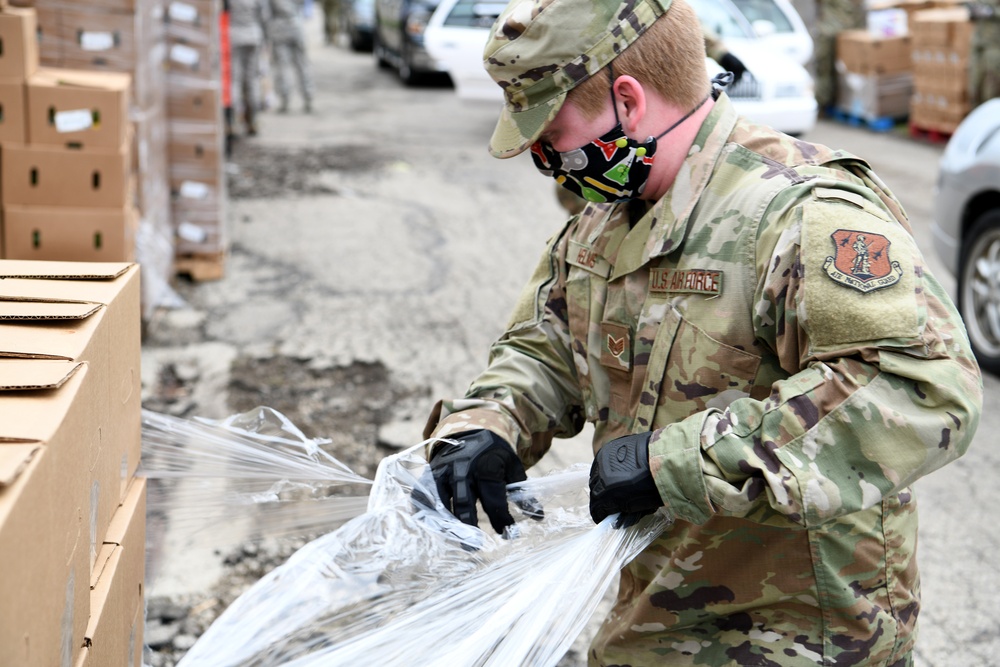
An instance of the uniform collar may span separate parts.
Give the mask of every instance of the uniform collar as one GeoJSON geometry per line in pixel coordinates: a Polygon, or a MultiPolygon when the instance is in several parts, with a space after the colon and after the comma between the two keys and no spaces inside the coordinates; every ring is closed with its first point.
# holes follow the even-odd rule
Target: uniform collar
{"type": "MultiPolygon", "coordinates": [[[[611,279],[633,272],[655,258],[667,255],[681,247],[688,228],[688,221],[706,186],[737,122],[737,114],[725,93],[719,96],[713,108],[705,119],[672,185],[662,198],[656,202],[623,240],[618,252],[611,279]]],[[[620,204],[615,212],[627,216],[627,206],[620,204]]]]}

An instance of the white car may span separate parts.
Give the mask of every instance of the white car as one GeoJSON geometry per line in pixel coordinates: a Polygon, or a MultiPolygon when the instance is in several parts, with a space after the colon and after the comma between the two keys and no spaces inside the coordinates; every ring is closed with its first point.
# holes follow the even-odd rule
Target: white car
{"type": "MultiPolygon", "coordinates": [[[[726,90],[738,112],[749,119],[787,133],[798,135],[810,131],[815,125],[817,114],[812,78],[799,63],[754,34],[752,27],[728,0],[691,0],[699,17],[723,38],[727,48],[745,63],[748,71],[740,81],[726,90]]],[[[476,0],[442,0],[428,22],[424,37],[427,50],[451,76],[459,98],[469,100],[484,100],[500,104],[503,100],[501,88],[487,75],[482,63],[482,54],[493,22],[505,7],[505,3],[476,0]]],[[[723,71],[714,61],[706,60],[709,76],[723,71]]]]}
{"type": "Polygon", "coordinates": [[[806,66],[812,58],[814,47],[813,39],[800,15],[788,0],[731,0],[736,8],[747,20],[754,30],[755,34],[778,50],[788,55],[801,65],[806,66]]]}

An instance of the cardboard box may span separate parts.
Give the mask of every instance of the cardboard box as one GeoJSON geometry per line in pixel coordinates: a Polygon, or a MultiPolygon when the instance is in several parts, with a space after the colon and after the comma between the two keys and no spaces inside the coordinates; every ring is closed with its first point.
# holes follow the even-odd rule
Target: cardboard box
{"type": "Polygon", "coordinates": [[[75,666],[89,665],[95,667],[142,667],[144,611],[144,579],[146,484],[145,478],[136,478],[132,483],[127,496],[116,514],[97,567],[93,573],[91,581],[91,614],[85,637],[85,647],[75,666]]]}
{"type": "Polygon", "coordinates": [[[910,36],[881,37],[871,34],[865,30],[849,30],[838,33],[836,46],[837,60],[842,62],[848,72],[860,74],[892,74],[912,70],[910,36]]]}
{"type": "Polygon", "coordinates": [[[168,72],[178,74],[184,74],[207,79],[217,76],[216,72],[218,59],[217,46],[209,43],[185,42],[173,40],[168,45],[166,62],[168,72]]]}
{"type": "Polygon", "coordinates": [[[39,65],[39,56],[36,38],[37,17],[34,8],[11,8],[4,9],[0,16],[0,78],[4,79],[25,80],[35,72],[39,65]]]}
{"type": "Polygon", "coordinates": [[[139,216],[134,207],[128,206],[119,209],[30,207],[12,205],[4,207],[3,226],[3,257],[7,259],[67,261],[97,261],[134,262],[135,242],[139,216]]]}
{"type": "Polygon", "coordinates": [[[24,143],[27,135],[26,124],[25,85],[23,81],[0,81],[0,143],[24,143]]]}
{"type": "Polygon", "coordinates": [[[910,109],[910,99],[913,92],[913,74],[903,73],[888,75],[864,75],[847,72],[838,74],[837,99],[837,108],[847,114],[870,122],[885,118],[896,119],[908,116],[910,109]]]}
{"type": "Polygon", "coordinates": [[[96,547],[103,540],[113,515],[138,467],[141,452],[140,305],[139,269],[137,265],[121,263],[46,262],[1,260],[0,268],[0,359],[55,359],[87,364],[90,380],[88,400],[100,437],[86,455],[88,476],[85,509],[92,555],[96,557],[96,547]]]}
{"type": "Polygon", "coordinates": [[[35,145],[50,145],[89,149],[98,148],[114,150],[122,146],[128,132],[128,110],[131,80],[130,75],[118,72],[96,72],[50,68],[40,68],[28,81],[27,105],[28,123],[28,143],[35,145]]]}
{"type": "Polygon", "coordinates": [[[959,52],[966,58],[970,51],[973,28],[968,11],[965,7],[923,10],[915,13],[911,25],[911,31],[915,48],[930,47],[934,46],[948,48],[959,52]]]}
{"type": "MultiPolygon", "coordinates": [[[[197,176],[201,174],[211,175],[220,172],[223,154],[223,139],[221,126],[207,123],[171,123],[171,133],[167,151],[172,170],[176,174],[197,176]]],[[[216,182],[218,177],[209,176],[209,180],[216,182]]]]}
{"type": "Polygon", "coordinates": [[[84,640],[90,609],[90,561],[87,541],[88,455],[99,435],[97,393],[89,391],[92,379],[87,364],[62,360],[0,360],[0,664],[24,667],[47,667],[70,664],[84,640]]]}
{"type": "Polygon", "coordinates": [[[142,34],[142,13],[116,13],[92,8],[87,4],[78,6],[67,4],[61,8],[58,29],[58,34],[64,66],[91,70],[131,72],[134,68],[140,46],[136,38],[142,34]]]}
{"type": "Polygon", "coordinates": [[[215,123],[221,123],[221,116],[222,106],[218,82],[214,81],[203,82],[196,80],[183,85],[179,84],[171,86],[167,100],[168,115],[172,121],[177,120],[185,120],[204,121],[215,123]]]}
{"type": "Polygon", "coordinates": [[[116,151],[100,150],[77,150],[53,146],[12,144],[3,146],[0,193],[4,204],[50,206],[69,206],[99,208],[120,208],[129,203],[131,154],[131,136],[116,151]]]}

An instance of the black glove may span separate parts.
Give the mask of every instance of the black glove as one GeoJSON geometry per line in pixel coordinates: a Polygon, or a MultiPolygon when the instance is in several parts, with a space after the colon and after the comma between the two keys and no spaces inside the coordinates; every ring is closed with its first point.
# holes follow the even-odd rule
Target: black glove
{"type": "Polygon", "coordinates": [[[730,72],[734,75],[733,84],[738,83],[747,69],[741,60],[731,53],[727,52],[720,59],[719,64],[723,69],[730,72]]]}
{"type": "Polygon", "coordinates": [[[656,511],[663,503],[651,474],[649,465],[648,448],[651,431],[618,438],[605,443],[596,455],[590,471],[590,513],[596,524],[613,513],[622,513],[615,525],[616,528],[631,526],[642,517],[656,511]]]}
{"type": "MultiPolygon", "coordinates": [[[[475,501],[480,501],[493,529],[500,534],[515,522],[509,510],[506,492],[506,484],[521,482],[527,479],[523,465],[510,445],[497,435],[487,430],[476,430],[448,436],[458,444],[442,442],[431,456],[430,464],[439,495],[446,508],[464,523],[475,526],[479,524],[475,501]]],[[[517,503],[527,514],[538,521],[543,518],[542,509],[535,500],[528,498],[517,503]]]]}

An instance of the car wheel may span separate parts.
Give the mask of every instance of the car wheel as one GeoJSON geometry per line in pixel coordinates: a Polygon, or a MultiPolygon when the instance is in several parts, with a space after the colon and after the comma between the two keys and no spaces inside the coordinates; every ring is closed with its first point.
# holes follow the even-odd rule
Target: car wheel
{"type": "Polygon", "coordinates": [[[964,320],[976,358],[983,369],[1000,375],[1000,210],[994,210],[981,215],[974,223],[962,242],[958,290],[958,308],[964,320]]]}
{"type": "Polygon", "coordinates": [[[372,49],[378,68],[387,69],[391,67],[391,63],[387,59],[385,50],[376,32],[373,38],[373,45],[372,49]]]}
{"type": "Polygon", "coordinates": [[[412,57],[411,52],[411,48],[404,43],[400,58],[399,75],[403,83],[408,86],[414,85],[420,82],[421,77],[419,73],[413,69],[411,61],[412,57]]]}

